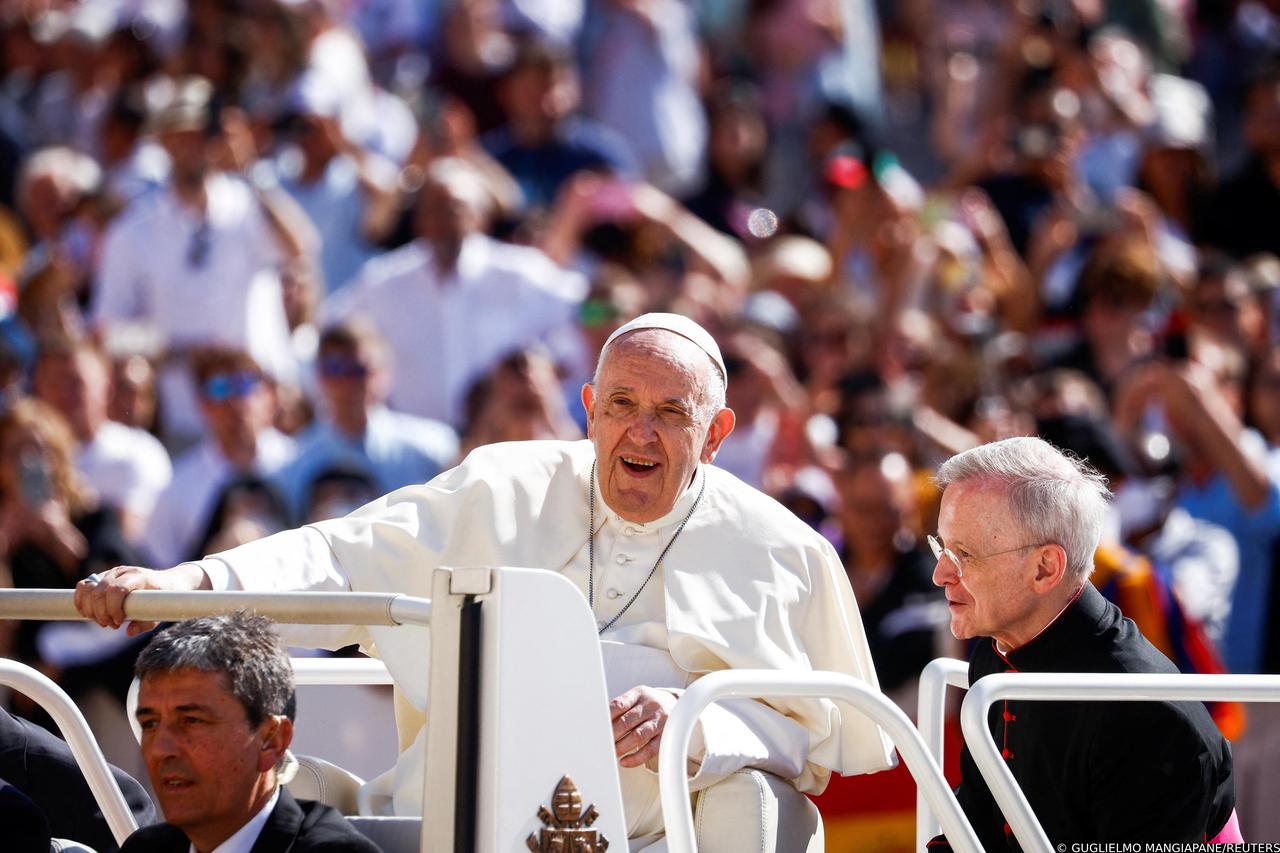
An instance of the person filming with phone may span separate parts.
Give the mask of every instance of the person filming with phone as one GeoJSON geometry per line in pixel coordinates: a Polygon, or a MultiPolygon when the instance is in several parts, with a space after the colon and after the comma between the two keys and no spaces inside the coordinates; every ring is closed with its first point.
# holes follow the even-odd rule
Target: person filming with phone
{"type": "Polygon", "coordinates": [[[116,565],[121,558],[135,555],[123,535],[117,511],[100,505],[78,479],[72,456],[75,441],[69,427],[57,412],[39,401],[23,400],[14,404],[0,420],[0,554],[10,565],[15,586],[35,588],[69,588],[92,572],[116,565]]]}
{"type": "MultiPolygon", "coordinates": [[[[79,478],[73,460],[75,436],[57,411],[37,400],[21,399],[0,416],[0,560],[11,569],[13,586],[20,588],[72,588],[80,579],[141,555],[126,541],[118,510],[100,502],[79,478]]],[[[133,656],[141,644],[83,624],[28,622],[20,625],[11,645],[0,635],[0,653],[36,665],[60,683],[80,703],[102,688],[120,704],[102,703],[106,695],[96,696],[89,724],[101,724],[98,713],[110,714],[113,707],[121,714],[133,656]]],[[[108,749],[108,760],[123,762],[124,758],[108,749]]],[[[23,713],[35,713],[34,709],[18,708],[23,713]]]]}

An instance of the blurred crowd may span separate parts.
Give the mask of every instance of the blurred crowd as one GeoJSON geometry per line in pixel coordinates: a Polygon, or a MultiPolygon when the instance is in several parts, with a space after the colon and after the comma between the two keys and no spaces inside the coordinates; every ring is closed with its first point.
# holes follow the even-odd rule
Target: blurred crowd
{"type": "MultiPolygon", "coordinates": [[[[1113,519],[1095,579],[1184,670],[1280,673],[1280,231],[1280,3],[1275,0],[188,0],[4,0],[0,21],[0,567],[5,585],[61,588],[114,563],[170,565],[297,524],[344,513],[391,489],[427,480],[481,443],[584,435],[579,392],[608,333],[641,311],[676,310],[714,330],[724,351],[738,427],[716,463],[781,500],[838,544],[857,595],[883,686],[905,696],[924,662],[947,650],[946,613],[925,542],[937,511],[930,471],[951,453],[995,438],[1036,433],[1099,466],[1115,491],[1113,519]]],[[[119,691],[132,647],[85,630],[53,626],[0,636],[5,653],[35,661],[71,685],[119,691]]]]}

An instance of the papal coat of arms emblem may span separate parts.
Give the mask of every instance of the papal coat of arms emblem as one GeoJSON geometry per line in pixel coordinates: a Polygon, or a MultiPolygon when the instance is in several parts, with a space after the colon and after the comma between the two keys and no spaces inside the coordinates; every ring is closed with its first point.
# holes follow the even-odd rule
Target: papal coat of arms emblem
{"type": "Polygon", "coordinates": [[[567,774],[559,781],[552,798],[552,807],[550,811],[544,806],[539,807],[538,816],[546,826],[538,832],[530,834],[527,839],[528,848],[535,853],[604,853],[610,844],[597,830],[588,828],[600,817],[594,803],[583,810],[581,796],[573,780],[567,774]]]}

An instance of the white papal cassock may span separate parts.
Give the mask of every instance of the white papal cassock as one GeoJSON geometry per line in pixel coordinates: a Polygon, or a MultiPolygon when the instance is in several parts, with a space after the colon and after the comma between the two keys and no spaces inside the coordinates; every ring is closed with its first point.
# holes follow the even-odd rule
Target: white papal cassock
{"type": "MultiPolygon", "coordinates": [[[[878,686],[852,590],[831,544],[776,502],[714,466],[700,465],[694,481],[667,516],[642,525],[618,518],[596,493],[595,616],[604,625],[639,593],[634,603],[602,636],[606,673],[612,695],[639,683],[679,691],[703,672],[734,668],[838,671],[878,686]],[[704,487],[705,493],[649,584],[641,584],[704,487]]],[[[473,451],[461,464],[425,485],[402,488],[345,517],[282,533],[199,561],[216,589],[396,592],[429,598],[434,567],[507,566],[542,568],[563,573],[587,595],[589,492],[594,449],[589,441],[491,444],[473,451]]],[[[700,789],[745,766],[759,767],[793,780],[801,791],[823,791],[832,771],[848,774],[881,770],[892,764],[891,744],[877,727],[848,705],[828,700],[786,698],[721,702],[704,711],[693,757],[700,762],[690,786],[700,789]]],[[[335,648],[359,641],[382,659],[408,700],[419,709],[427,708],[425,629],[377,627],[345,628],[289,626],[284,634],[291,643],[335,648]]],[[[621,769],[628,835],[643,836],[662,830],[654,760],[649,768],[621,769]]],[[[394,779],[396,813],[421,813],[422,732],[401,756],[394,779]]]]}

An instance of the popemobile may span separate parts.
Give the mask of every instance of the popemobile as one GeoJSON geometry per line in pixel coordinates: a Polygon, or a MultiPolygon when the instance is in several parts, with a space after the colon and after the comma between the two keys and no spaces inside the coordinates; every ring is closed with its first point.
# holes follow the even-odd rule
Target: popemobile
{"type": "MultiPolygon", "coordinates": [[[[297,798],[322,800],[348,813],[353,824],[387,851],[616,851],[628,849],[601,652],[591,613],[575,586],[554,572],[516,568],[436,569],[431,600],[375,593],[136,592],[126,603],[128,617],[148,622],[252,609],[290,627],[378,624],[421,634],[431,694],[421,817],[373,813],[387,808],[372,785],[318,756],[296,755],[289,788],[297,798]]],[[[838,673],[741,670],[706,674],[686,691],[671,714],[661,745],[659,772],[666,837],[652,851],[820,851],[825,849],[822,821],[812,802],[782,779],[747,769],[691,797],[684,766],[698,712],[720,698],[769,696],[824,696],[847,703],[878,723],[920,786],[917,845],[921,848],[941,828],[957,851],[982,850],[940,771],[943,693],[948,684],[965,688],[965,666],[942,658],[925,669],[921,690],[921,731],[883,695],[860,680],[838,673]]],[[[1131,676],[1034,674],[988,677],[966,696],[961,715],[965,738],[1024,849],[1046,852],[1053,849],[1002,761],[985,725],[986,711],[1005,698],[1116,700],[1168,698],[1269,701],[1280,700],[1280,679],[1273,676],[1131,676]]],[[[118,842],[137,827],[80,711],[59,687],[25,664],[0,660],[0,682],[32,697],[50,712],[76,756],[118,842]]],[[[376,659],[296,658],[297,684],[391,684],[386,669],[376,659]]],[[[0,619],[80,619],[66,590],[2,590],[0,619]]],[[[83,851],[91,849],[68,838],[57,849],[83,851]]]]}

